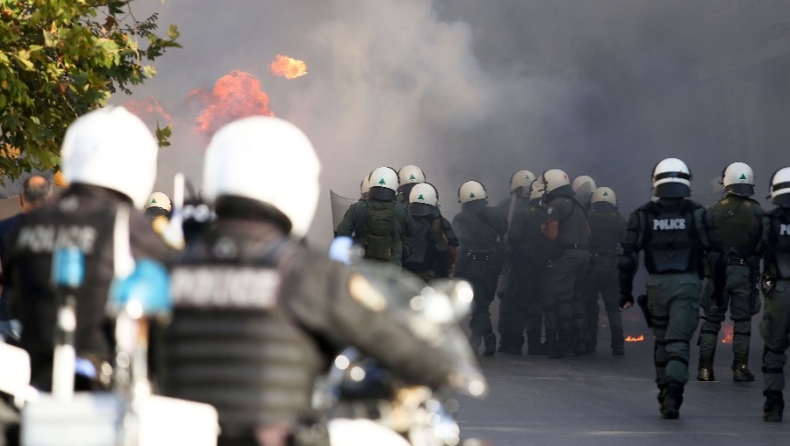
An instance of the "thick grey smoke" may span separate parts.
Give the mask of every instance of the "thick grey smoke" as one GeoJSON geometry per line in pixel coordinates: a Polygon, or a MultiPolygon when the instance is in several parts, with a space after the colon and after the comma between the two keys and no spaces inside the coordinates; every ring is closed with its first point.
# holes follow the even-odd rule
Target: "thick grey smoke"
{"type": "MultiPolygon", "coordinates": [[[[536,173],[558,166],[572,175],[587,174],[618,191],[624,212],[648,198],[651,166],[668,155],[686,159],[695,175],[695,193],[710,193],[710,181],[730,161],[752,162],[762,189],[776,162],[770,156],[788,135],[776,113],[787,115],[789,101],[782,101],[767,92],[788,96],[786,51],[782,63],[751,59],[740,69],[734,48],[747,48],[783,36],[778,30],[757,41],[749,36],[772,24],[771,7],[779,21],[789,18],[779,2],[767,1],[744,9],[739,1],[544,0],[402,0],[254,1],[168,0],[162,5],[146,1],[139,6],[160,12],[160,22],[179,24],[184,48],[168,54],[158,65],[158,78],[135,91],[135,99],[154,95],[174,114],[188,119],[194,108],[185,99],[193,87],[210,87],[216,79],[236,68],[256,75],[269,95],[273,112],[300,125],[313,140],[323,164],[323,195],[310,239],[323,242],[330,238],[329,189],[354,197],[363,176],[379,165],[419,164],[439,189],[446,214],[454,214],[456,189],[464,180],[483,180],[495,200],[505,195],[510,173],[526,167],[536,173]],[[308,62],[309,75],[293,80],[271,77],[266,67],[276,54],[285,54],[308,62]],[[755,123],[740,124],[742,115],[755,123]]],[[[182,169],[198,184],[204,138],[177,120],[172,147],[163,152],[159,187],[169,192],[172,173],[182,169]]]]}

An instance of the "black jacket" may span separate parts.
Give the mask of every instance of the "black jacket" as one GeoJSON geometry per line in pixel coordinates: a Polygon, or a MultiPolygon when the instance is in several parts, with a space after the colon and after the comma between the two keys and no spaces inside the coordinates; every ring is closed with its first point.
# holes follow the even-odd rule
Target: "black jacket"
{"type": "MultiPolygon", "coordinates": [[[[123,194],[101,187],[75,183],[51,204],[22,216],[19,222],[4,238],[5,252],[3,260],[4,284],[9,297],[12,313],[22,322],[21,345],[31,356],[33,384],[44,390],[50,389],[58,298],[50,285],[53,248],[78,246],[85,256],[85,270],[83,284],[76,293],[77,328],[75,334],[75,345],[78,356],[107,361],[111,358],[111,342],[106,331],[109,323],[105,310],[109,288],[114,274],[113,253],[113,231],[117,207],[122,204],[131,206],[131,200],[123,194]]],[[[149,221],[140,212],[132,211],[130,217],[130,238],[134,258],[149,258],[165,263],[169,262],[174,254],[153,231],[149,221]]]]}
{"type": "Polygon", "coordinates": [[[163,381],[164,394],[211,404],[218,409],[223,435],[230,437],[246,436],[253,427],[281,423],[294,425],[312,416],[311,399],[315,378],[322,374],[341,349],[352,345],[390,371],[414,383],[437,386],[445,381],[451,366],[449,360],[419,340],[405,327],[366,302],[371,296],[359,274],[287,238],[279,227],[263,218],[240,218],[217,210],[219,219],[187,247],[182,260],[173,269],[174,318],[165,336],[166,377],[163,381]]]}

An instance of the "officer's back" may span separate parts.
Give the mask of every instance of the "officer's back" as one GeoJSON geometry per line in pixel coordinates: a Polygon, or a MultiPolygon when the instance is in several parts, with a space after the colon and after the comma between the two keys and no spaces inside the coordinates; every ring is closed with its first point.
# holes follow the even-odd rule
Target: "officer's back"
{"type": "MultiPolygon", "coordinates": [[[[62,153],[62,165],[64,176],[71,185],[53,203],[22,216],[20,222],[6,237],[7,252],[3,267],[13,312],[18,316],[23,327],[21,343],[31,356],[33,384],[42,389],[50,389],[56,315],[59,304],[55,293],[50,285],[52,254],[56,249],[75,247],[84,255],[84,283],[77,291],[75,347],[77,355],[96,362],[110,360],[111,346],[106,330],[105,307],[109,288],[113,275],[113,250],[112,233],[118,206],[142,207],[153,186],[156,172],[157,143],[143,122],[122,108],[99,109],[84,116],[71,125],[65,137],[62,153]]],[[[135,257],[147,257],[162,261],[168,261],[171,252],[159,239],[141,213],[133,211],[130,216],[131,244],[135,257]]]]}
{"type": "Polygon", "coordinates": [[[353,204],[346,213],[337,228],[336,235],[352,237],[364,247],[366,258],[401,265],[404,257],[408,257],[408,246],[405,240],[414,233],[414,220],[405,205],[396,201],[396,196],[399,182],[397,173],[389,167],[379,167],[372,172],[369,178],[370,186],[368,197],[353,204]]]}
{"type": "Polygon", "coordinates": [[[319,164],[311,145],[302,132],[285,121],[267,117],[251,117],[227,125],[214,136],[207,152],[205,171],[206,196],[216,207],[217,221],[187,246],[183,259],[173,270],[174,318],[166,336],[166,394],[212,404],[218,409],[221,428],[220,444],[279,444],[287,444],[300,429],[310,430],[316,420],[310,404],[314,382],[341,348],[353,345],[397,375],[417,383],[438,386],[446,377],[451,365],[443,355],[427,347],[383,312],[387,303],[371,289],[370,283],[362,276],[311,251],[298,243],[312,220],[319,192],[318,182],[319,164]],[[268,162],[277,154],[277,163],[268,162]]]}

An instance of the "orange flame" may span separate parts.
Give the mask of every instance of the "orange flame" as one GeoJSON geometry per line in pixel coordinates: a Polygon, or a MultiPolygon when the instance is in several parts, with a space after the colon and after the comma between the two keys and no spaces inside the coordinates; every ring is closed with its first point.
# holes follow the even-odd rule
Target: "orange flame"
{"type": "Polygon", "coordinates": [[[127,101],[122,105],[129,111],[145,121],[153,120],[158,122],[162,121],[168,124],[171,124],[173,120],[171,115],[166,111],[158,100],[149,97],[141,100],[131,100],[127,101]]]}
{"type": "Polygon", "coordinates": [[[211,135],[224,125],[238,119],[245,117],[259,115],[274,116],[269,109],[269,97],[261,88],[260,81],[251,74],[243,71],[234,70],[217,80],[212,91],[199,88],[192,90],[187,97],[203,102],[204,108],[196,119],[196,123],[199,129],[206,134],[211,135]]]}
{"type": "Polygon", "coordinates": [[[625,338],[625,341],[628,342],[640,342],[644,341],[645,338],[643,334],[641,334],[637,337],[633,337],[629,335],[629,336],[625,338]]]}
{"type": "Polygon", "coordinates": [[[721,342],[725,344],[729,344],[733,342],[733,327],[731,326],[726,326],[722,328],[724,332],[724,337],[721,342]]]}
{"type": "Polygon", "coordinates": [[[284,77],[287,79],[294,79],[307,74],[307,66],[305,62],[301,60],[291,58],[287,56],[278,54],[275,59],[270,65],[271,72],[276,76],[284,77]]]}

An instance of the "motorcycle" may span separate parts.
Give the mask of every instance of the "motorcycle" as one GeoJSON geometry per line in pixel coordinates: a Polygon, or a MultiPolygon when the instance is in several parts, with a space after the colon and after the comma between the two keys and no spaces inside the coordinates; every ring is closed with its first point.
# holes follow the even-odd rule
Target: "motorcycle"
{"type": "Polygon", "coordinates": [[[454,359],[454,366],[445,388],[434,391],[426,387],[410,386],[353,348],[348,348],[337,356],[328,375],[320,385],[314,403],[318,410],[328,414],[328,430],[332,446],[358,446],[374,444],[382,446],[473,446],[486,444],[478,440],[468,439],[462,442],[460,428],[452,415],[459,407],[458,401],[451,396],[456,392],[475,398],[485,398],[489,388],[459,322],[470,312],[473,293],[470,285],[463,281],[439,280],[426,284],[417,277],[392,266],[360,260],[360,253],[350,240],[339,239],[330,247],[330,256],[350,265],[366,277],[372,288],[369,292],[386,301],[386,310],[408,327],[413,334],[454,359]]]}

